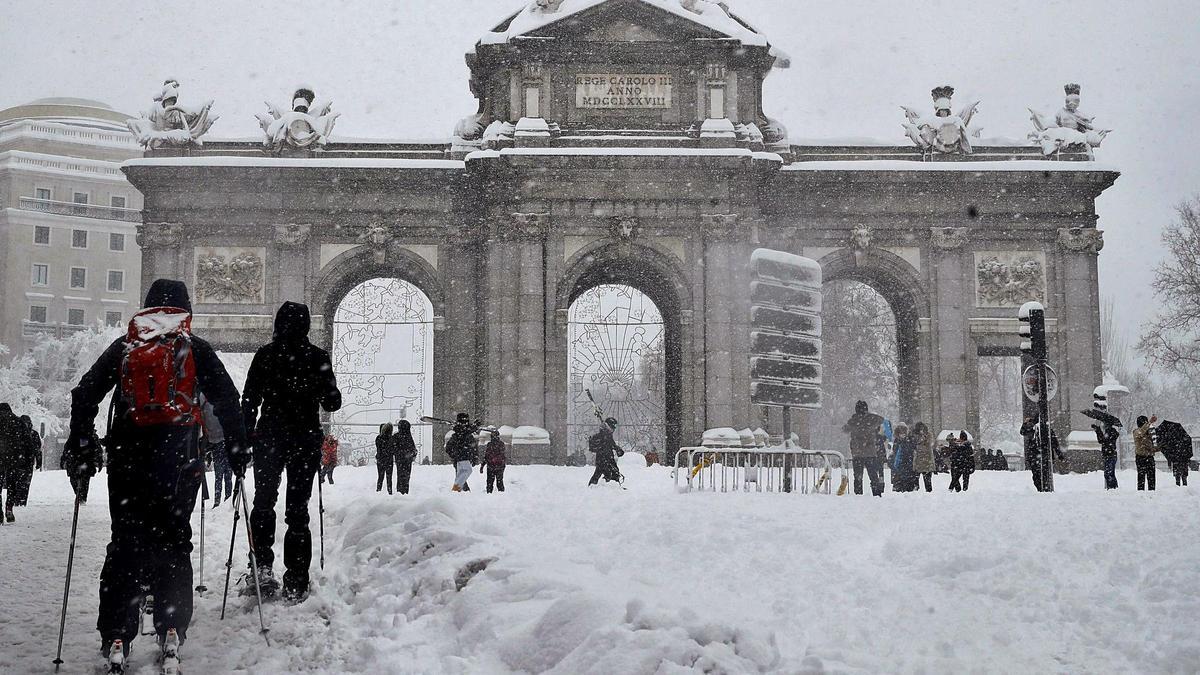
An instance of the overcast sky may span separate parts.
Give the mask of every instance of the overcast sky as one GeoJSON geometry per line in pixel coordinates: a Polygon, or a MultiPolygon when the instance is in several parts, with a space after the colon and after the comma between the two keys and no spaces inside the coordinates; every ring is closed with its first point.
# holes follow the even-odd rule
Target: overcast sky
{"type": "MultiPolygon", "coordinates": [[[[793,57],[792,69],[775,72],[766,82],[766,110],[789,126],[793,139],[855,136],[891,139],[903,144],[900,104],[929,108],[929,89],[947,83],[957,87],[956,104],[982,99],[976,122],[987,136],[1023,138],[1030,128],[1027,106],[1053,113],[1061,105],[1066,81],[1083,84],[1083,110],[1114,131],[1097,154],[1101,161],[1119,166],[1124,175],[1100,200],[1100,227],[1106,231],[1106,247],[1101,257],[1101,295],[1115,297],[1130,336],[1155,303],[1150,285],[1161,251],[1158,235],[1179,201],[1200,191],[1198,115],[1200,108],[1200,3],[1189,1],[1059,0],[972,1],[729,0],[729,5],[793,57]]],[[[479,36],[523,4],[523,0],[388,0],[353,2],[325,0],[175,2],[167,0],[3,0],[4,20],[0,22],[0,108],[47,96],[96,98],[129,113],[145,109],[166,76],[181,80],[184,103],[216,99],[214,137],[255,136],[263,99],[284,102],[296,84],[307,82],[343,112],[336,133],[347,136],[385,138],[446,138],[459,117],[474,111],[463,55],[479,36]]]]}

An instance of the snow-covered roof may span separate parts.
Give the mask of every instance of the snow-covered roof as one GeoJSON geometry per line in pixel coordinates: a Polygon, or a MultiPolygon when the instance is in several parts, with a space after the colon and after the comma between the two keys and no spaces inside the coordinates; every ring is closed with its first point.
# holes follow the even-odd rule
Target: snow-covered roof
{"type": "MultiPolygon", "coordinates": [[[[525,7],[502,22],[480,39],[479,44],[506,44],[514,38],[522,36],[567,19],[584,11],[615,0],[563,0],[559,2],[540,0],[527,0],[525,7]]],[[[642,3],[670,13],[748,45],[769,47],[767,39],[750,25],[725,8],[723,4],[708,0],[635,0],[642,3]]],[[[786,67],[787,56],[773,48],[771,53],[779,59],[781,67],[786,67]]]]}
{"type": "Polygon", "coordinates": [[[286,158],[262,156],[197,156],[195,157],[158,157],[136,158],[125,161],[122,167],[137,167],[141,166],[166,167],[198,166],[213,167],[303,168],[369,168],[392,169],[465,169],[464,162],[455,160],[431,159],[353,158],[286,158]]]}
{"type": "Polygon", "coordinates": [[[1023,171],[1052,172],[1119,172],[1118,168],[1113,165],[1090,161],[1077,161],[1064,162],[1035,159],[1031,160],[971,161],[949,161],[929,162],[913,160],[856,160],[796,162],[784,167],[785,171],[901,171],[954,172],[1023,171]]]}

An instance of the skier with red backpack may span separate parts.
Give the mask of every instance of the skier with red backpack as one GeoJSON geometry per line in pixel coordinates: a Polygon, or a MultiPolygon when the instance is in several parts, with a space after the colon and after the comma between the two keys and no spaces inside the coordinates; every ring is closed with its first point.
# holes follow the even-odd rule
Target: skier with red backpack
{"type": "Polygon", "coordinates": [[[81,502],[89,482],[104,460],[93,422],[106,395],[114,389],[107,438],[109,505],[112,518],[112,538],[101,574],[97,628],[101,634],[102,650],[112,673],[123,673],[130,643],[139,632],[139,613],[145,585],[156,600],[153,623],[158,639],[163,673],[179,672],[179,645],[184,642],[193,611],[190,519],[205,470],[198,449],[202,413],[198,400],[201,394],[210,401],[223,429],[233,470],[240,478],[250,462],[236,388],[210,344],[190,333],[191,305],[185,283],[161,279],[153,283],[145,298],[145,308],[131,319],[127,335],[113,342],[73,389],[71,423],[62,463],[81,502]]]}

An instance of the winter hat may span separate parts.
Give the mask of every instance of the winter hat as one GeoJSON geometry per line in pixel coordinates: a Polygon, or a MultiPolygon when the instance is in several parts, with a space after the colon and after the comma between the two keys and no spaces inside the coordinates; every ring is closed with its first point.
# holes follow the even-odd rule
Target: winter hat
{"type": "Polygon", "coordinates": [[[143,306],[144,308],[167,307],[182,309],[188,312],[192,312],[192,307],[186,284],[182,281],[165,279],[157,279],[151,286],[147,292],[143,306]]]}
{"type": "Polygon", "coordinates": [[[284,302],[276,314],[274,325],[274,336],[275,340],[294,341],[306,338],[310,330],[311,320],[309,309],[305,304],[291,302],[284,302]]]}
{"type": "Polygon", "coordinates": [[[1146,425],[1149,421],[1146,416],[1142,415],[1137,417],[1136,423],[1139,428],[1146,425]]]}
{"type": "Polygon", "coordinates": [[[855,409],[855,413],[867,413],[869,409],[868,404],[864,401],[861,400],[856,402],[855,409]]]}
{"type": "Polygon", "coordinates": [[[468,413],[464,412],[459,412],[456,416],[456,424],[470,424],[470,417],[468,413]]]}
{"type": "Polygon", "coordinates": [[[618,419],[611,417],[609,417],[604,420],[605,425],[615,429],[618,425],[618,419]]]}

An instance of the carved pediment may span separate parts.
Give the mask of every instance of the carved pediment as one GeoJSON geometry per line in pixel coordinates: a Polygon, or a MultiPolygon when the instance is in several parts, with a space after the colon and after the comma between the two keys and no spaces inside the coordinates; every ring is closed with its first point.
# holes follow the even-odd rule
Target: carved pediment
{"type": "Polygon", "coordinates": [[[606,23],[596,26],[577,37],[581,40],[588,42],[660,42],[677,41],[679,37],[672,37],[646,25],[624,20],[615,20],[610,23],[606,23]]]}
{"type": "MultiPolygon", "coordinates": [[[[738,28],[725,32],[706,24],[734,21],[726,15],[717,16],[722,9],[714,3],[704,3],[698,13],[685,9],[686,0],[668,0],[671,10],[643,0],[607,0],[575,12],[570,6],[559,6],[557,11],[540,11],[537,16],[528,17],[536,27],[519,34],[530,37],[550,37],[569,40],[617,42],[643,42],[688,40],[696,38],[739,38],[740,24],[730,23],[738,28]]],[[[520,29],[522,17],[517,17],[513,27],[520,29]]]]}

